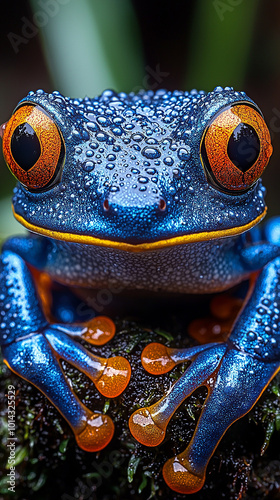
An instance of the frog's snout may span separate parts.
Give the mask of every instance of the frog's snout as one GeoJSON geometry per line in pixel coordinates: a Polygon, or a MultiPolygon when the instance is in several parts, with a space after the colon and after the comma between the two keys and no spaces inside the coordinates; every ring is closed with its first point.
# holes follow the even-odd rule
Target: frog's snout
{"type": "MultiPolygon", "coordinates": [[[[121,203],[116,203],[108,198],[105,198],[103,202],[103,208],[104,212],[118,212],[120,208],[122,212],[124,206],[126,210],[133,209],[137,208],[142,210],[146,207],[139,203],[138,206],[134,204],[130,204],[126,202],[125,204],[121,203]]],[[[158,201],[153,204],[155,210],[159,212],[164,212],[166,209],[166,202],[164,198],[159,198],[158,201]]],[[[145,205],[148,207],[152,206],[149,204],[150,205],[145,205]]]]}
{"type": "Polygon", "coordinates": [[[148,198],[138,197],[138,201],[132,196],[123,197],[107,196],[101,200],[103,216],[102,217],[104,225],[107,229],[112,230],[114,238],[118,237],[123,241],[130,244],[139,244],[147,241],[147,234],[153,238],[158,239],[161,235],[160,230],[165,226],[169,211],[165,199],[161,196],[155,197],[152,201],[148,198]]]}

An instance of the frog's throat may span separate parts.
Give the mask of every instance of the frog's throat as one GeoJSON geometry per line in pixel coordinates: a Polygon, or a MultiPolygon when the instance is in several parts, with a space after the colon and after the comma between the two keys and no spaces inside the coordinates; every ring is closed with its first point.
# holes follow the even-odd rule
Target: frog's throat
{"type": "Polygon", "coordinates": [[[118,249],[120,250],[132,252],[141,252],[155,250],[178,245],[200,242],[205,241],[238,235],[250,229],[260,222],[265,217],[267,210],[266,206],[261,216],[260,215],[252,221],[244,225],[222,230],[195,233],[178,236],[172,238],[159,240],[157,241],[134,244],[124,242],[98,238],[90,235],[77,234],[57,231],[34,225],[26,220],[21,216],[16,213],[13,206],[13,212],[16,219],[30,231],[39,234],[58,240],[76,243],[99,246],[118,249]]]}

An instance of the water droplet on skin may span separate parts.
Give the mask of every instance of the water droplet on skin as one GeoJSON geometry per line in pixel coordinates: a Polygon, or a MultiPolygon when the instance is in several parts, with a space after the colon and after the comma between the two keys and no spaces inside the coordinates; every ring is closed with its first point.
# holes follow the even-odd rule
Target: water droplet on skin
{"type": "Polygon", "coordinates": [[[155,175],[157,172],[157,170],[153,168],[146,168],[145,171],[150,175],[155,175]]]}
{"type": "Polygon", "coordinates": [[[98,116],[97,118],[97,122],[101,125],[105,127],[109,125],[110,122],[109,121],[106,117],[102,116],[98,116]]]}
{"type": "Polygon", "coordinates": [[[143,135],[139,133],[136,134],[136,133],[131,136],[131,137],[134,141],[139,142],[143,140],[143,135]]]}
{"type": "Polygon", "coordinates": [[[181,174],[181,171],[178,169],[173,169],[173,176],[176,178],[180,178],[181,174]]]}
{"type": "Polygon", "coordinates": [[[120,136],[122,135],[123,131],[121,127],[114,127],[112,130],[112,131],[115,135],[120,136]]]}
{"type": "Polygon", "coordinates": [[[138,178],[138,181],[143,184],[150,182],[148,181],[150,180],[146,177],[142,176],[138,178]]]}
{"type": "Polygon", "coordinates": [[[255,332],[251,331],[248,332],[248,338],[249,336],[250,340],[256,340],[257,336],[255,332]]]}
{"type": "Polygon", "coordinates": [[[185,160],[183,161],[189,160],[191,155],[191,151],[189,146],[184,147],[186,148],[180,148],[178,151],[178,158],[181,160],[185,160]]]}
{"type": "Polygon", "coordinates": [[[170,166],[172,166],[174,162],[173,158],[169,157],[165,157],[167,158],[164,158],[163,162],[167,165],[170,166]]]}
{"type": "Polygon", "coordinates": [[[142,155],[149,159],[152,159],[159,158],[161,155],[158,149],[148,146],[142,149],[142,155]]]}
{"type": "Polygon", "coordinates": [[[96,139],[101,142],[102,142],[106,141],[108,137],[107,134],[103,133],[104,132],[100,132],[96,134],[96,139]]]}
{"type": "Polygon", "coordinates": [[[113,123],[118,124],[122,123],[124,120],[124,118],[119,116],[113,118],[113,123]]]}
{"type": "Polygon", "coordinates": [[[86,172],[90,172],[94,169],[95,163],[92,161],[88,161],[83,164],[83,168],[86,172]]]}
{"type": "Polygon", "coordinates": [[[116,155],[114,154],[108,154],[107,159],[107,160],[111,162],[114,161],[115,161],[116,157],[116,155]]]}

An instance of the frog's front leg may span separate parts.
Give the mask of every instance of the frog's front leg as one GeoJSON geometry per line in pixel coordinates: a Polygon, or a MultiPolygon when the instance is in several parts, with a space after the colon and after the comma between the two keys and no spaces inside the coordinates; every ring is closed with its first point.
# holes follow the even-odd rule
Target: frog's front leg
{"type": "Polygon", "coordinates": [[[94,355],[74,340],[72,336],[91,336],[93,331],[92,323],[70,326],[48,323],[43,313],[38,295],[30,272],[24,260],[18,254],[5,249],[1,257],[0,268],[1,273],[0,277],[1,289],[0,303],[2,318],[0,329],[0,338],[4,362],[18,375],[35,385],[53,403],[70,425],[74,433],[79,446],[88,451],[97,451],[105,447],[112,438],[114,431],[114,425],[110,417],[99,412],[91,411],[82,404],[69,385],[60,365],[59,359],[64,359],[83,372],[92,380],[99,392],[108,397],[118,396],[128,384],[131,370],[128,361],[122,357],[114,357],[107,359],[94,355]]]}
{"type": "Polygon", "coordinates": [[[193,360],[192,364],[164,397],[152,406],[138,410],[130,417],[130,429],[135,438],[147,446],[156,446],[164,439],[167,425],[177,408],[198,386],[205,385],[209,391],[193,436],[186,450],[166,462],[163,469],[163,475],[166,482],[173,490],[182,493],[193,493],[199,490],[204,484],[207,465],[221,438],[231,424],[249,411],[280,368],[280,257],[276,259],[265,267],[257,279],[253,290],[234,326],[230,337],[227,342],[219,344],[210,344],[189,349],[177,349],[167,348],[159,344],[149,344],[142,353],[142,363],[149,372],[155,374],[164,373],[186,360],[193,360]]]}

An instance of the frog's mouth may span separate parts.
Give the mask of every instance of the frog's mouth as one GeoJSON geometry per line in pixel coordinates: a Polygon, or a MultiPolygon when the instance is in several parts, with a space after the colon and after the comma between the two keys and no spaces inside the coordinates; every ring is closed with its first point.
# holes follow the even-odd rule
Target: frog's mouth
{"type": "Polygon", "coordinates": [[[267,210],[266,206],[265,208],[261,215],[260,215],[252,221],[244,225],[222,230],[209,231],[187,234],[155,241],[134,244],[123,241],[116,241],[107,239],[103,239],[89,235],[87,235],[63,232],[48,229],[43,227],[37,226],[27,221],[21,216],[16,213],[13,206],[14,216],[17,220],[19,222],[30,231],[54,239],[62,241],[112,248],[135,253],[156,250],[168,247],[217,239],[238,235],[247,231],[260,222],[265,217],[267,210]]]}

